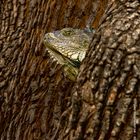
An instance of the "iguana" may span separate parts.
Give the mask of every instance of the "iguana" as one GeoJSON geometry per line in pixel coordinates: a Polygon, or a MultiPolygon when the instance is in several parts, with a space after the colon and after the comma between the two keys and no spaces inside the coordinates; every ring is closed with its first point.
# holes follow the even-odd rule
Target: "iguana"
{"type": "Polygon", "coordinates": [[[81,61],[85,58],[86,52],[93,36],[93,32],[87,29],[81,29],[65,28],[61,29],[63,30],[59,30],[45,34],[44,41],[44,43],[51,57],[52,57],[60,64],[64,66],[64,72],[69,79],[74,80],[75,80],[76,77],[78,73],[78,69],[80,66],[81,61]]]}

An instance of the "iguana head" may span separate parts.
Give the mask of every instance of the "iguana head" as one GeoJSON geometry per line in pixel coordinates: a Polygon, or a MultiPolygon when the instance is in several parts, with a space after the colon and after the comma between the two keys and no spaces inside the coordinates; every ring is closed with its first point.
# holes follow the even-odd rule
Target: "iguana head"
{"type": "MultiPolygon", "coordinates": [[[[63,65],[66,69],[70,70],[70,68],[77,69],[78,72],[78,69],[80,65],[80,63],[85,57],[86,52],[93,35],[92,32],[90,32],[86,30],[77,29],[69,28],[63,28],[65,29],[60,30],[45,34],[44,41],[44,45],[45,43],[46,48],[52,57],[59,63],[63,65]]],[[[76,71],[76,75],[77,73],[76,71]]]]}

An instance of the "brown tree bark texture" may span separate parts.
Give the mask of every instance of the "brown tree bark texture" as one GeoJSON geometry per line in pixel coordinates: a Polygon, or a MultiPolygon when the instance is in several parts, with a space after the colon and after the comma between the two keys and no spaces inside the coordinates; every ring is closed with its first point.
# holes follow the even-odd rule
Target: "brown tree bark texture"
{"type": "Polygon", "coordinates": [[[140,3],[137,1],[125,1],[123,2],[119,2],[111,6],[111,8],[107,11],[106,16],[97,30],[93,40],[89,48],[88,52],[84,61],[80,68],[80,73],[77,79],[77,82],[73,91],[72,112],[69,118],[70,123],[67,127],[67,131],[63,131],[69,135],[62,135],[69,139],[80,139],[93,140],[91,139],[100,140],[112,140],[125,139],[129,140],[136,139],[140,139],[140,116],[138,115],[140,111],[140,3]]]}
{"type": "MultiPolygon", "coordinates": [[[[51,137],[54,133],[57,127],[59,119],[63,111],[67,108],[67,104],[69,104],[70,96],[70,92],[74,83],[70,81],[63,76],[62,70],[61,66],[56,65],[56,63],[53,63],[49,56],[46,52],[42,42],[44,35],[47,31],[51,31],[68,26],[75,27],[85,27],[86,22],[89,17],[89,24],[91,24],[92,16],[90,16],[95,11],[91,9],[97,9],[96,3],[89,0],[85,1],[81,0],[71,1],[73,0],[64,1],[66,0],[30,0],[32,1],[27,0],[23,1],[19,0],[0,0],[0,127],[0,138],[3,139],[17,140],[22,139],[46,139],[51,137]]],[[[99,5],[99,9],[101,9],[99,5]]]]}
{"type": "MultiPolygon", "coordinates": [[[[131,139],[135,133],[133,127],[134,101],[136,105],[136,109],[140,112],[140,107],[139,100],[135,100],[140,92],[140,62],[140,54],[139,50],[140,38],[140,6],[137,0],[131,3],[125,1],[113,2],[108,12],[107,7],[111,4],[105,0],[96,1],[90,0],[37,0],[0,0],[0,140],[31,140],[35,139],[40,140],[61,139],[59,140],[68,139],[72,140],[75,139],[131,139]],[[79,75],[76,82],[72,82],[64,76],[62,67],[53,62],[46,51],[42,43],[44,35],[47,32],[66,27],[85,28],[87,24],[97,29],[96,33],[87,53],[86,58],[81,66],[79,75]]],[[[139,129],[139,120],[137,120],[137,138],[139,129]]]]}

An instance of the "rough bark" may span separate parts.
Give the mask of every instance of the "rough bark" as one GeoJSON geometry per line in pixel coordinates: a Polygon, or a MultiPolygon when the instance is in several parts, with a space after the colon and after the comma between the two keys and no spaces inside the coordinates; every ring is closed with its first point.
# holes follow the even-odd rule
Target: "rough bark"
{"type": "Polygon", "coordinates": [[[51,139],[101,139],[131,139],[137,134],[138,138],[139,126],[139,120],[137,120],[137,133],[134,132],[134,112],[140,112],[140,99],[138,98],[140,93],[140,45],[140,6],[137,0],[131,1],[127,0],[111,1],[107,4],[107,0],[94,1],[92,0],[47,0],[33,0],[29,1],[13,0],[0,0],[0,127],[0,136],[1,140],[29,140],[36,139],[40,140],[51,139]],[[75,83],[67,79],[63,74],[63,68],[55,63],[51,60],[42,43],[43,36],[46,32],[66,27],[84,28],[87,25],[92,26],[97,29],[96,33],[87,53],[87,55],[81,66],[79,75],[75,83]],[[106,13],[104,14],[105,9],[106,13]]]}
{"type": "Polygon", "coordinates": [[[140,138],[140,119],[135,113],[140,111],[140,4],[136,1],[119,2],[111,6],[108,10],[105,17],[102,22],[96,33],[92,42],[90,46],[86,57],[80,69],[80,73],[78,77],[77,82],[73,91],[72,110],[71,114],[69,118],[69,124],[65,125],[66,129],[62,128],[62,132],[60,136],[62,135],[65,137],[60,137],[60,139],[76,139],[84,139],[89,140],[93,139],[98,140],[107,140],[130,139],[140,138]]]}

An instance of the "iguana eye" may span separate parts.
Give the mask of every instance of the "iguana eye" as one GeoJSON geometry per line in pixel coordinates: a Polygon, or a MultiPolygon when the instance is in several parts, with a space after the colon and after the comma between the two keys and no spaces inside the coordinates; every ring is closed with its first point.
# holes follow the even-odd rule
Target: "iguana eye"
{"type": "Polygon", "coordinates": [[[82,46],[85,47],[86,47],[90,44],[89,43],[87,40],[83,40],[82,42],[82,46]]]}
{"type": "Polygon", "coordinates": [[[62,34],[62,35],[66,36],[70,36],[75,34],[74,30],[70,28],[65,28],[61,30],[62,34]]]}

